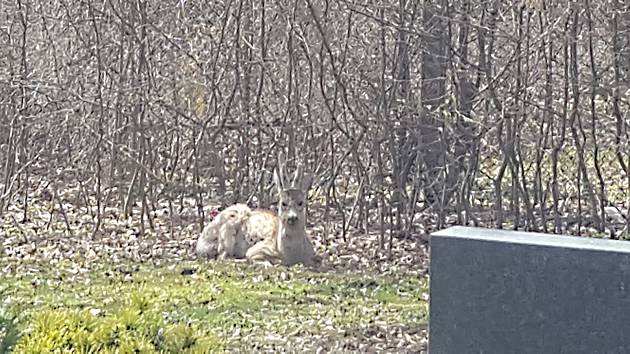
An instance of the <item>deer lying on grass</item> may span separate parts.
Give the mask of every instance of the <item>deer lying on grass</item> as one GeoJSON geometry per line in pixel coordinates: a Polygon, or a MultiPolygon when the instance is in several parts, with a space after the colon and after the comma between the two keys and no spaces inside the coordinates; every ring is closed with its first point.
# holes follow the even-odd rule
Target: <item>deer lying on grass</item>
{"type": "Polygon", "coordinates": [[[206,258],[213,259],[217,257],[222,259],[229,258],[244,258],[246,252],[253,242],[247,240],[244,231],[243,225],[251,213],[251,209],[246,204],[235,204],[220,212],[204,229],[196,244],[196,253],[199,258],[206,258]]]}
{"type": "Polygon", "coordinates": [[[258,238],[263,239],[247,250],[246,257],[250,262],[267,262],[273,264],[281,264],[289,266],[301,263],[307,266],[317,265],[321,260],[315,253],[305,228],[305,210],[307,202],[307,194],[312,181],[312,177],[305,178],[300,165],[290,181],[285,178],[285,161],[280,156],[278,169],[274,172],[274,181],[278,189],[279,202],[277,215],[269,211],[263,210],[253,210],[244,225],[248,240],[258,238]]]}
{"type": "Polygon", "coordinates": [[[285,179],[284,166],[284,161],[281,156],[279,160],[279,167],[274,173],[274,181],[278,189],[279,197],[278,212],[277,216],[273,211],[258,209],[252,210],[244,204],[236,204],[222,211],[203,231],[197,242],[196,252],[199,258],[241,258],[245,257],[252,262],[261,262],[291,266],[300,263],[309,266],[317,265],[321,260],[315,253],[305,229],[305,210],[307,202],[307,193],[311,183],[311,178],[305,178],[300,165],[290,181],[285,179]]]}

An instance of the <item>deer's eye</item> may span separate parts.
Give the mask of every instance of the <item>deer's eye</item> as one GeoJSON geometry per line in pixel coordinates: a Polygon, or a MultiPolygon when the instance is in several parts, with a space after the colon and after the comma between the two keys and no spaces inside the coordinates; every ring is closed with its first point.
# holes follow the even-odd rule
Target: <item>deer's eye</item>
{"type": "Polygon", "coordinates": [[[288,205],[286,202],[282,202],[282,206],[285,207],[289,206],[288,205]]]}
{"type": "Polygon", "coordinates": [[[299,201],[301,202],[298,202],[298,206],[301,207],[303,206],[303,201],[299,201]]]}

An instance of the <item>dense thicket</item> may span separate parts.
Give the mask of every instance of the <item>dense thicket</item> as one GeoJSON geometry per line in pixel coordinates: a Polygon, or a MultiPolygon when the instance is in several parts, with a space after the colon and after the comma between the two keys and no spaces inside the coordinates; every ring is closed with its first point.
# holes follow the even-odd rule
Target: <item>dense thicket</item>
{"type": "Polygon", "coordinates": [[[350,1],[346,0],[225,0],[221,1],[89,0],[76,1],[0,0],[0,214],[13,207],[27,212],[32,203],[49,200],[67,220],[69,196],[61,191],[74,188],[73,209],[90,216],[95,234],[100,231],[103,214],[143,214],[139,227],[152,226],[153,209],[168,208],[173,216],[184,201],[193,197],[203,221],[202,206],[208,203],[244,201],[264,206],[270,204],[269,182],[278,151],[285,151],[292,163],[302,162],[317,175],[315,188],[325,218],[342,219],[342,234],[351,229],[417,231],[420,210],[434,213],[438,228],[453,217],[459,222],[555,232],[579,232],[578,224],[619,236],[624,225],[607,219],[606,210],[630,207],[630,117],[630,1],[618,0],[547,1],[407,0],[350,1]]]}

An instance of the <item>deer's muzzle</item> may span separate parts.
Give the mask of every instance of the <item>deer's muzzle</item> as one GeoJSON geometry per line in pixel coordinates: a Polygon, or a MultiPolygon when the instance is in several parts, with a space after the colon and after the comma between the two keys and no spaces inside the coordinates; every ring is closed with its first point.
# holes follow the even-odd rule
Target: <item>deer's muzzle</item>
{"type": "Polygon", "coordinates": [[[295,224],[298,220],[298,214],[293,211],[288,211],[286,215],[286,218],[287,224],[291,225],[295,224]]]}

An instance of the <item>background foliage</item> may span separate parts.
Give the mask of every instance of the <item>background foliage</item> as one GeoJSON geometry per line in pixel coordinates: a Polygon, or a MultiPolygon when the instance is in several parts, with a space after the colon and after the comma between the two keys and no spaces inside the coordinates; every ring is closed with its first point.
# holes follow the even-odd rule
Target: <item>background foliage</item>
{"type": "Polygon", "coordinates": [[[87,230],[94,238],[110,235],[116,227],[107,222],[113,218],[127,220],[134,234],[176,235],[195,218],[197,232],[205,220],[205,206],[243,201],[269,207],[269,177],[278,151],[285,151],[293,162],[303,162],[317,177],[312,206],[323,229],[318,236],[347,238],[350,231],[376,232],[383,247],[389,235],[417,234],[454,223],[573,233],[587,230],[618,239],[627,227],[627,218],[611,219],[606,210],[627,212],[630,196],[628,125],[630,58],[628,1],[387,1],[270,0],[182,1],[79,1],[1,0],[0,5],[0,208],[6,230],[26,221],[38,220],[35,231],[19,231],[27,236],[45,229],[69,235],[87,230]]]}

